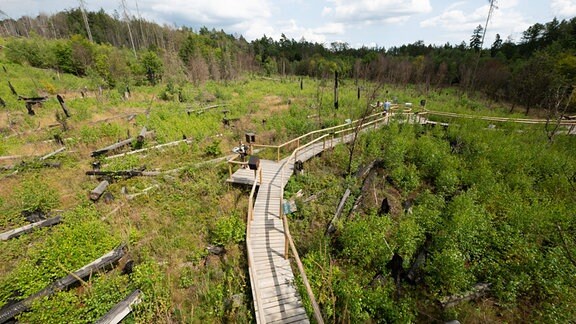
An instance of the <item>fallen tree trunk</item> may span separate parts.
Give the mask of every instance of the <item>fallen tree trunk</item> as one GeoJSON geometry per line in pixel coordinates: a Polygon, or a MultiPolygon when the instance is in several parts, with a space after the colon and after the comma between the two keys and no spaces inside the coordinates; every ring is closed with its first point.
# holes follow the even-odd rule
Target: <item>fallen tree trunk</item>
{"type": "Polygon", "coordinates": [[[23,312],[27,311],[35,300],[48,296],[54,293],[68,288],[82,280],[90,276],[95,272],[110,268],[120,260],[125,255],[125,245],[123,244],[89,264],[63,278],[58,280],[39,292],[17,303],[5,306],[0,311],[0,324],[8,321],[23,312]]]}
{"type": "Polygon", "coordinates": [[[130,200],[135,198],[141,195],[147,194],[149,190],[150,191],[151,190],[159,187],[159,185],[154,185],[144,189],[140,192],[133,194],[126,195],[126,198],[130,200]]]}
{"type": "Polygon", "coordinates": [[[97,201],[101,196],[107,188],[109,186],[109,182],[105,180],[102,180],[97,187],[91,191],[89,196],[92,201],[97,201]]]}
{"type": "Polygon", "coordinates": [[[53,156],[66,150],[66,147],[63,147],[55,151],[41,157],[40,160],[45,160],[53,156]]]}
{"type": "Polygon", "coordinates": [[[10,239],[15,238],[32,231],[36,228],[39,228],[53,226],[61,222],[61,216],[56,216],[56,217],[44,220],[23,226],[0,234],[0,240],[5,241],[10,239]]]}
{"type": "Polygon", "coordinates": [[[440,302],[443,308],[447,308],[455,306],[462,302],[471,300],[479,298],[487,294],[489,290],[489,283],[479,283],[474,286],[471,290],[462,294],[454,295],[443,298],[440,302]]]}
{"type": "Polygon", "coordinates": [[[109,171],[93,170],[89,170],[91,171],[86,171],[86,175],[93,176],[99,176],[120,177],[124,177],[145,176],[155,176],[161,174],[161,172],[152,171],[132,170],[109,171]]]}
{"type": "Polygon", "coordinates": [[[135,141],[142,143],[143,139],[147,136],[154,133],[152,132],[154,131],[146,131],[146,130],[145,126],[140,133],[137,138],[130,138],[119,142],[97,150],[93,151],[91,154],[92,157],[96,157],[104,154],[114,150],[128,145],[135,141]]]}
{"type": "Polygon", "coordinates": [[[357,172],[356,177],[360,178],[364,178],[362,187],[360,195],[356,199],[351,210],[350,211],[348,216],[350,217],[360,205],[364,196],[363,193],[367,192],[374,176],[374,172],[373,171],[374,167],[378,165],[381,161],[375,160],[368,165],[362,169],[357,172]]]}
{"type": "Polygon", "coordinates": [[[57,99],[66,117],[69,118],[71,117],[68,111],[65,103],[63,97],[58,94],[57,97],[57,99]]]}
{"type": "Polygon", "coordinates": [[[174,146],[184,142],[188,144],[192,142],[191,140],[185,139],[184,140],[180,140],[163,144],[157,145],[152,147],[146,148],[141,149],[128,152],[110,156],[104,158],[107,159],[112,159],[125,156],[139,153],[144,152],[150,150],[157,149],[165,147],[174,146]]]}
{"type": "Polygon", "coordinates": [[[144,139],[147,133],[147,131],[146,127],[143,127],[140,132],[136,139],[137,142],[139,143],[143,143],[144,141],[144,139]]]}
{"type": "Polygon", "coordinates": [[[139,303],[140,301],[141,290],[137,289],[110,310],[110,311],[97,321],[96,320],[95,324],[116,324],[121,322],[132,310],[132,306],[139,303]]]}
{"type": "Polygon", "coordinates": [[[186,111],[188,115],[193,112],[195,112],[198,114],[200,114],[207,110],[213,109],[215,108],[228,106],[228,104],[223,104],[221,105],[214,105],[201,108],[197,109],[190,109],[186,110],[186,111]]]}
{"type": "Polygon", "coordinates": [[[101,149],[96,150],[91,153],[91,157],[96,157],[106,153],[113,150],[117,149],[130,144],[134,141],[134,138],[130,138],[108,146],[101,149]]]}
{"type": "Polygon", "coordinates": [[[337,208],[337,210],[326,231],[326,235],[331,235],[336,230],[335,225],[344,208],[344,205],[351,193],[350,189],[346,189],[346,190],[337,208]]]}
{"type": "Polygon", "coordinates": [[[14,155],[10,156],[0,156],[0,160],[4,160],[19,159],[24,157],[26,156],[18,155],[14,155]]]}

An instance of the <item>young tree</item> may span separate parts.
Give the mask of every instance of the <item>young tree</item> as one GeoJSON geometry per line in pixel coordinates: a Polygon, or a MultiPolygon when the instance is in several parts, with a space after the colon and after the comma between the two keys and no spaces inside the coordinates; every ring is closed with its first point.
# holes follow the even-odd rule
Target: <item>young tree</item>
{"type": "Polygon", "coordinates": [[[470,44],[469,47],[477,52],[481,50],[482,43],[483,33],[484,28],[480,25],[478,25],[474,30],[470,40],[470,44]]]}
{"type": "Polygon", "coordinates": [[[141,56],[141,63],[144,69],[146,76],[147,80],[154,86],[161,78],[163,70],[163,65],[162,61],[154,51],[148,51],[141,56]]]}
{"type": "Polygon", "coordinates": [[[496,55],[502,47],[502,44],[503,42],[501,38],[500,34],[497,33],[495,39],[495,40],[491,47],[491,56],[493,57],[497,56],[496,55]]]}

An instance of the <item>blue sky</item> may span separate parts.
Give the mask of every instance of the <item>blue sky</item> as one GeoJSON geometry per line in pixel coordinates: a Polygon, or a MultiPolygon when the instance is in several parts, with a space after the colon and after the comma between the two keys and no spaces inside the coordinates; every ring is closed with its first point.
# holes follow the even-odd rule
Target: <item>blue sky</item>
{"type": "MultiPolygon", "coordinates": [[[[391,47],[423,40],[427,44],[458,44],[463,41],[468,42],[475,27],[480,24],[484,26],[489,6],[489,0],[448,1],[444,0],[215,0],[206,1],[187,0],[125,0],[130,15],[136,16],[140,15],[146,19],[173,26],[188,26],[196,29],[202,26],[219,29],[253,40],[265,34],[276,39],[283,33],[289,38],[299,40],[303,37],[307,40],[327,44],[335,41],[346,42],[353,47],[368,46],[391,47]]],[[[576,16],[576,0],[498,0],[486,37],[485,47],[493,42],[495,34],[499,33],[503,39],[510,37],[515,41],[521,40],[522,31],[535,23],[545,23],[555,18],[568,19],[576,16]]],[[[1,0],[0,10],[14,19],[24,15],[35,16],[41,13],[53,13],[78,6],[79,0],[1,0]]],[[[84,0],[88,10],[98,10],[102,8],[109,13],[120,9],[122,0],[84,0]]]]}

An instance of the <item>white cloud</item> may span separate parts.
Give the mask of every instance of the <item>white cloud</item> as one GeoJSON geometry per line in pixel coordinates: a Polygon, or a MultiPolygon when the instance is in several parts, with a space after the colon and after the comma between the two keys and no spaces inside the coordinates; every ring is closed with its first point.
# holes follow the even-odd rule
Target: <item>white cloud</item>
{"type": "Polygon", "coordinates": [[[556,16],[563,17],[571,17],[576,15],[576,0],[551,0],[550,6],[552,11],[556,16]]]}
{"type": "Polygon", "coordinates": [[[395,18],[430,12],[432,9],[429,0],[362,0],[358,1],[340,0],[328,0],[334,5],[323,9],[323,16],[333,16],[338,22],[359,23],[365,22],[384,21],[390,18],[395,18]]]}
{"type": "Polygon", "coordinates": [[[185,21],[194,24],[216,24],[226,26],[242,23],[246,21],[252,21],[256,22],[260,19],[267,18],[271,16],[270,8],[266,0],[245,0],[241,2],[234,0],[221,0],[201,1],[179,0],[166,1],[148,0],[148,7],[162,15],[166,15],[176,17],[181,21],[185,21]]]}
{"type": "MultiPolygon", "coordinates": [[[[437,29],[439,33],[460,41],[469,39],[474,29],[479,25],[484,28],[489,9],[489,3],[467,12],[461,9],[457,9],[453,6],[448,7],[445,11],[438,15],[420,22],[420,27],[432,29],[437,29]]],[[[503,6],[499,6],[493,12],[487,29],[487,33],[485,41],[485,46],[493,41],[496,33],[500,34],[502,38],[520,33],[526,29],[531,25],[516,7],[518,3],[516,0],[512,0],[503,6]]]]}

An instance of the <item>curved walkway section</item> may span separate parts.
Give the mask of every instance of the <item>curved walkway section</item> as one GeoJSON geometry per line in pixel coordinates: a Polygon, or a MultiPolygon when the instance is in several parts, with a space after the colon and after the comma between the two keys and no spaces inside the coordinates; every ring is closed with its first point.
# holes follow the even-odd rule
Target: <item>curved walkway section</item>
{"type": "MultiPolygon", "coordinates": [[[[260,295],[262,305],[260,310],[255,299],[255,306],[257,322],[276,323],[310,323],[299,294],[294,283],[294,276],[289,260],[285,258],[286,248],[286,240],[280,211],[282,199],[283,189],[293,172],[294,159],[287,158],[278,162],[267,160],[261,160],[262,179],[260,183],[253,210],[253,220],[250,225],[250,245],[253,255],[253,263],[250,269],[252,281],[253,296],[260,295]]],[[[296,159],[304,162],[325,150],[343,142],[348,142],[353,139],[354,133],[315,143],[299,150],[296,159]]],[[[253,170],[239,168],[228,181],[233,183],[246,184],[252,184],[256,178],[253,170]]]]}

